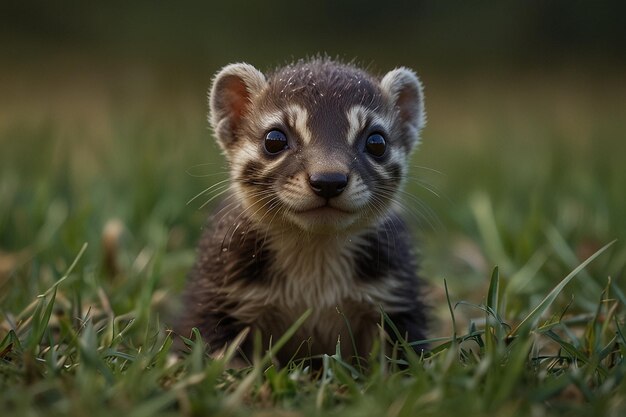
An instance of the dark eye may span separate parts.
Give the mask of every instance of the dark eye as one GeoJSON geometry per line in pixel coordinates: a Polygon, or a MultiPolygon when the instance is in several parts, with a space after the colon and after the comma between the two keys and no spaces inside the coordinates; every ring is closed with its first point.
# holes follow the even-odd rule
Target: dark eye
{"type": "Polygon", "coordinates": [[[288,147],[288,141],[286,135],[282,132],[278,130],[270,130],[266,135],[264,142],[264,146],[266,151],[271,154],[276,154],[284,150],[288,147]]]}
{"type": "Polygon", "coordinates": [[[366,151],[370,154],[376,157],[380,157],[384,155],[386,148],[386,142],[384,138],[381,134],[375,133],[367,137],[366,144],[366,151]]]}

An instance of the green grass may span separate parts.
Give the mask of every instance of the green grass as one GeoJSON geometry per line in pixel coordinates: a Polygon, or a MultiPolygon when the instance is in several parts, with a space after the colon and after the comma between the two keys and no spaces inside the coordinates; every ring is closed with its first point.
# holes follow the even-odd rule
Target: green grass
{"type": "Polygon", "coordinates": [[[478,78],[450,84],[448,80],[426,77],[429,122],[421,149],[416,154],[408,191],[433,211],[430,215],[413,199],[407,199],[420,243],[434,316],[432,353],[422,358],[409,355],[404,368],[375,349],[364,367],[352,367],[336,355],[325,357],[323,370],[312,373],[302,362],[275,369],[266,356],[256,367],[240,370],[228,369],[225,361],[208,359],[198,342],[184,359],[173,356],[170,328],[186,273],[194,261],[194,245],[210,208],[199,208],[212,194],[186,204],[199,191],[225,178],[225,168],[205,125],[204,90],[207,80],[178,81],[175,89],[163,90],[158,76],[138,87],[136,77],[103,80],[93,73],[87,81],[70,77],[58,87],[27,92],[22,102],[40,103],[30,113],[17,106],[0,106],[0,408],[2,415],[53,416],[251,415],[262,416],[565,415],[569,416],[622,415],[626,412],[626,329],[624,325],[626,250],[626,171],[624,167],[626,120],[620,101],[625,92],[602,83],[559,76],[522,80],[478,78]],[[90,87],[80,93],[66,93],[74,83],[90,87]]]}

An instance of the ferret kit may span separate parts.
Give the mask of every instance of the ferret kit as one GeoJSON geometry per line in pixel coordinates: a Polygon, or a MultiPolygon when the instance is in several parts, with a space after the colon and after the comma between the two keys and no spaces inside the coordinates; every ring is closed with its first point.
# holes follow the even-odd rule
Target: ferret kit
{"type": "Polygon", "coordinates": [[[426,338],[427,315],[412,236],[401,216],[400,197],[413,151],[425,122],[422,86],[414,72],[406,68],[397,68],[379,78],[351,64],[344,64],[324,57],[299,61],[265,74],[245,63],[227,65],[214,77],[209,98],[211,127],[229,165],[230,186],[221,204],[215,209],[199,243],[197,261],[190,274],[184,294],[184,313],[178,333],[187,338],[196,326],[213,354],[238,339],[240,355],[251,357],[255,334],[260,334],[264,350],[281,337],[305,311],[312,312],[276,357],[279,362],[334,353],[339,343],[343,357],[367,356],[380,333],[381,310],[396,327],[387,331],[390,341],[400,336],[411,343],[426,338]],[[237,338],[248,329],[248,337],[237,338]]]}

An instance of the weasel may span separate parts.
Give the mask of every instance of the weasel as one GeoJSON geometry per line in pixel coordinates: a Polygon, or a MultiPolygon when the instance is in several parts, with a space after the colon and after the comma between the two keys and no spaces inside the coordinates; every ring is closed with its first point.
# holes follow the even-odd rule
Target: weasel
{"type": "Polygon", "coordinates": [[[427,312],[417,274],[418,266],[412,237],[400,215],[399,193],[406,179],[410,156],[418,142],[425,120],[422,84],[414,72],[406,68],[395,68],[380,79],[355,66],[324,58],[297,61],[267,74],[246,63],[229,64],[216,74],[209,93],[210,125],[229,165],[230,183],[228,194],[212,215],[208,227],[199,241],[197,262],[190,273],[183,298],[185,313],[178,333],[188,337],[192,327],[198,328],[213,354],[233,342],[244,329],[252,330],[239,348],[247,356],[253,349],[253,334],[259,331],[264,348],[279,339],[298,317],[311,308],[311,314],[276,357],[283,364],[291,358],[335,353],[338,340],[344,357],[369,355],[381,321],[381,309],[386,313],[402,336],[410,342],[425,339],[427,312]]]}

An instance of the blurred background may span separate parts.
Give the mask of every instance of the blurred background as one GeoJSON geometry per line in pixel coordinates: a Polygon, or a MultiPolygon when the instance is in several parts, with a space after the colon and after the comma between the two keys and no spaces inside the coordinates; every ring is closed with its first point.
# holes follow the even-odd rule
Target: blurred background
{"type": "Polygon", "coordinates": [[[105,286],[116,313],[132,310],[133,298],[146,284],[159,289],[165,301],[178,291],[194,258],[194,246],[213,201],[211,191],[188,204],[195,195],[226,177],[226,169],[206,123],[206,92],[213,74],[227,63],[245,61],[263,70],[318,53],[354,61],[381,75],[400,64],[415,69],[425,83],[428,120],[421,147],[415,155],[408,190],[416,198],[406,200],[408,214],[421,241],[425,275],[432,284],[435,304],[445,307],[440,291],[446,278],[454,300],[483,301],[492,267],[499,265],[513,313],[526,310],[579,263],[612,239],[621,239],[574,283],[564,302],[575,293],[577,307],[592,310],[609,278],[624,284],[626,223],[626,51],[626,3],[618,1],[388,1],[358,0],[303,2],[284,0],[246,1],[138,1],[128,2],[3,2],[0,9],[0,301],[4,309],[20,308],[61,276],[84,242],[89,242],[81,278],[70,286],[84,293],[105,286]]]}

